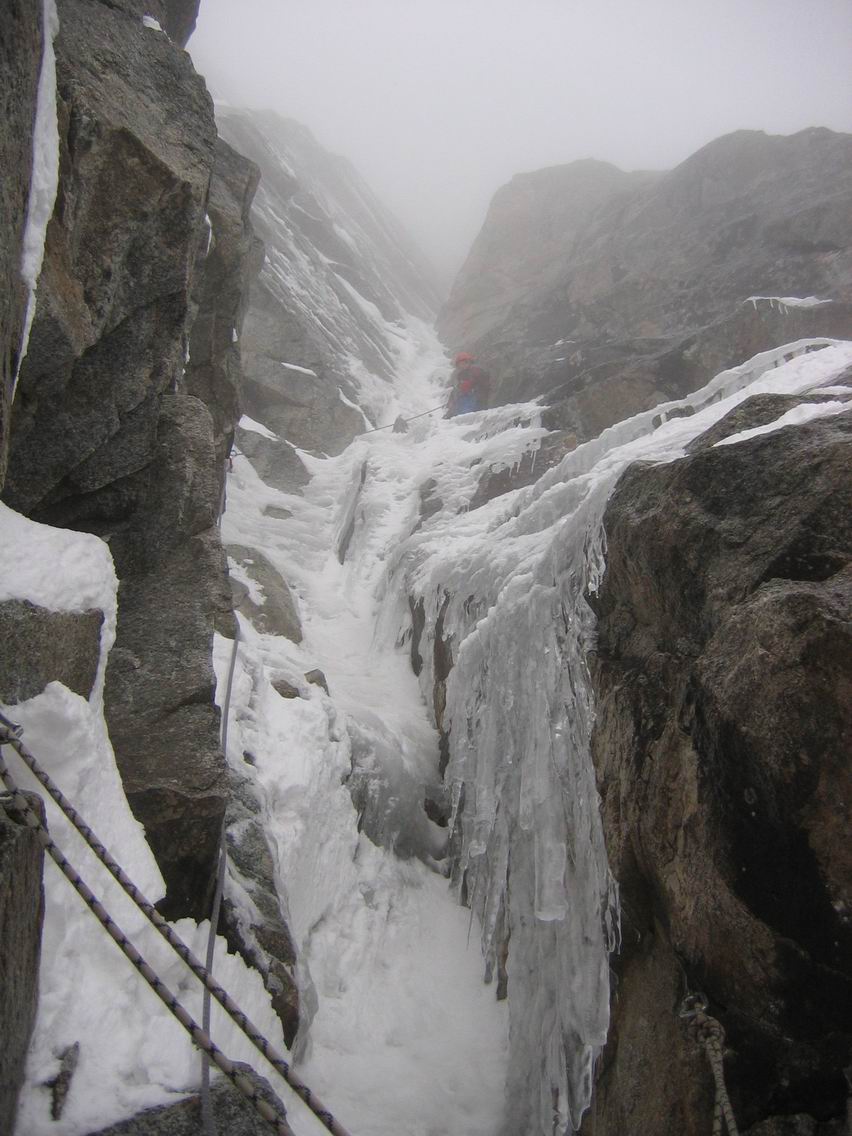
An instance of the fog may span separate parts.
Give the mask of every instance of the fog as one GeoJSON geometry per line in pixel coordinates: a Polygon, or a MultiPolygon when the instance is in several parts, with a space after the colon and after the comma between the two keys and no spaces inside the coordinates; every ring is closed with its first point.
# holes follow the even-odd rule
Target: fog
{"type": "Polygon", "coordinates": [[[404,223],[446,280],[457,270],[484,219],[489,199],[514,173],[588,157],[604,159],[624,168],[670,168],[713,138],[741,127],[786,134],[815,124],[852,132],[852,2],[845,0],[569,0],[202,0],[198,26],[188,48],[215,96],[238,105],[273,108],[308,125],[325,147],[347,156],[404,223]]]}

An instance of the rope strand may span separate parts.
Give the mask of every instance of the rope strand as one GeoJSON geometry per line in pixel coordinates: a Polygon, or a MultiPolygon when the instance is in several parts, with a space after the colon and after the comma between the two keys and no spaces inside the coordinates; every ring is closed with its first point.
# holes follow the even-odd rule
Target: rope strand
{"type": "MultiPolygon", "coordinates": [[[[36,760],[21,740],[22,729],[0,712],[0,746],[7,743],[14,749],[101,862],[129,897],[223,1008],[256,1048],[285,1080],[333,1136],[351,1136],[348,1132],[293,1070],[288,1062],[271,1044],[168,924],[164,918],[129,878],[36,760]]],[[[0,779],[8,774],[0,749],[0,779]]]]}
{"type": "Polygon", "coordinates": [[[284,1114],[262,1097],[257,1088],[212,1041],[208,1033],[198,1025],[117,924],[55,843],[22,792],[18,788],[0,756],[0,777],[11,794],[12,806],[21,813],[28,827],[34,830],[44,848],[107,932],[138,972],[189,1034],[194,1044],[205,1052],[265,1120],[282,1136],[295,1136],[284,1114]]]}
{"type": "Polygon", "coordinates": [[[692,1035],[703,1045],[710,1065],[715,1087],[714,1112],[712,1136],[722,1136],[723,1119],[729,1136],[739,1136],[737,1125],[725,1082],[724,1071],[724,1048],[725,1030],[718,1020],[707,1013],[707,1001],[702,994],[688,994],[683,1001],[680,1012],[681,1018],[685,1019],[692,1035]]]}

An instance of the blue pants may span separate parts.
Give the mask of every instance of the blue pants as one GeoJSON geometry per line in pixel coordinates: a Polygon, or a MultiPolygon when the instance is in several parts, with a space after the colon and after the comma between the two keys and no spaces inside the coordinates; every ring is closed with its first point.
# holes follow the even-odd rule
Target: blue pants
{"type": "Polygon", "coordinates": [[[479,410],[479,401],[475,392],[460,393],[457,400],[455,410],[455,414],[463,414],[479,410]]]}

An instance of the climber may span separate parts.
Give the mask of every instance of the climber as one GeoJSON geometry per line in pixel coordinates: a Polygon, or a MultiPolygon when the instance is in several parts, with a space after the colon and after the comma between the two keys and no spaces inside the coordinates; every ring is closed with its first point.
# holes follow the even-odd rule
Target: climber
{"type": "Polygon", "coordinates": [[[447,417],[483,409],[487,406],[490,392],[490,377],[486,371],[477,364],[474,356],[467,352],[461,352],[455,356],[455,365],[452,377],[453,386],[448,403],[447,417]]]}

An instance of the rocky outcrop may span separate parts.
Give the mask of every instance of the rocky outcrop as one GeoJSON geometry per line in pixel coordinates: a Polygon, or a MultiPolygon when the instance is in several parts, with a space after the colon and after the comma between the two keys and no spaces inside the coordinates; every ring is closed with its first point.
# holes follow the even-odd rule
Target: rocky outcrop
{"type": "MultiPolygon", "coordinates": [[[[34,832],[23,823],[18,813],[5,807],[0,796],[0,1019],[3,1023],[3,1043],[0,1047],[0,1131],[10,1134],[13,1130],[17,1099],[36,1011],[44,900],[42,884],[43,849],[34,832]]],[[[45,811],[39,797],[28,793],[28,798],[43,820],[45,811]]]]}
{"type": "Polygon", "coordinates": [[[4,644],[0,656],[0,702],[10,706],[36,696],[52,681],[57,681],[86,698],[90,695],[97,675],[100,653],[100,639],[103,614],[96,610],[81,613],[52,611],[28,601],[8,600],[0,603],[0,641],[4,644]]]}
{"type": "Polygon", "coordinates": [[[576,432],[582,441],[629,414],[698,388],[712,375],[754,353],[803,336],[852,334],[852,245],[848,237],[852,215],[852,137],[814,128],[786,138],[746,130],[716,140],[669,173],[624,173],[604,163],[587,161],[517,176],[496,195],[483,228],[439,318],[440,333],[451,349],[475,350],[494,373],[493,401],[506,402],[545,395],[554,408],[550,424],[576,432]],[[835,303],[816,307],[786,306],[770,297],[817,298],[835,303]]]}
{"type": "Polygon", "coordinates": [[[377,412],[395,369],[396,331],[408,313],[430,319],[439,298],[429,269],[400,227],[346,160],[326,152],[303,126],[273,113],[219,108],[218,121],[222,136],[257,163],[262,175],[251,219],[266,249],[266,259],[252,295],[242,337],[245,412],[294,446],[316,452],[337,453],[366,425],[359,406],[369,414],[377,412]]]}
{"type": "Polygon", "coordinates": [[[14,380],[17,372],[27,299],[27,289],[21,277],[21,261],[33,156],[33,132],[38,81],[43,47],[42,6],[27,0],[10,0],[4,11],[4,30],[0,47],[0,70],[4,77],[0,98],[0,167],[4,171],[0,183],[0,341],[0,490],[3,486],[7,456],[10,408],[14,380]]]}
{"type": "Polygon", "coordinates": [[[719,438],[767,420],[782,408],[747,401],[695,444],[693,454],[669,465],[628,469],[606,508],[608,570],[595,602],[599,623],[595,676],[598,710],[594,748],[609,858],[621,888],[623,930],[611,1029],[586,1130],[601,1134],[707,1132],[712,1122],[713,1086],[708,1063],[677,1017],[686,992],[702,990],[727,1033],[726,1077],[741,1131],[840,1133],[849,1089],[844,1075],[852,1042],[852,863],[847,836],[852,788],[848,758],[852,728],[852,526],[852,416],[845,414],[713,449],[719,438]]]}
{"type": "Polygon", "coordinates": [[[216,464],[224,484],[226,461],[231,448],[235,425],[241,414],[240,401],[242,381],[240,335],[249,295],[249,286],[263,261],[263,247],[251,228],[249,216],[260,175],[258,167],[218,138],[207,206],[209,231],[194,292],[197,313],[193,321],[189,343],[189,358],[184,369],[183,390],[203,401],[213,416],[216,464]]]}
{"type": "Polygon", "coordinates": [[[234,562],[230,578],[234,608],[244,614],[261,633],[279,635],[299,644],[302,639],[302,630],[298,610],[290,588],[273,564],[261,552],[238,545],[228,545],[227,552],[234,562]]]}
{"type": "Polygon", "coordinates": [[[60,191],[48,232],[37,314],[15,404],[12,452],[5,499],[16,509],[55,523],[81,520],[81,501],[92,526],[99,520],[109,532],[133,507],[143,490],[131,481],[150,463],[156,434],[159,399],[180,373],[191,272],[204,229],[203,220],[215,138],[210,99],[185,54],[136,17],[93,0],[62,0],[56,45],[60,133],[60,191]]]}
{"type": "Polygon", "coordinates": [[[219,473],[215,461],[211,417],[202,403],[188,395],[167,395],[161,401],[157,445],[150,471],[147,498],[119,542],[112,542],[119,579],[119,629],[106,672],[105,703],[109,729],[125,791],[136,816],[141,820],[168,887],[162,910],[168,915],[189,914],[201,919],[208,914],[217,847],[227,794],[224,760],[219,743],[219,712],[213,701],[214,679],[211,656],[213,627],[232,611],[225,560],[216,525],[219,502],[219,473]]]}
{"type": "Polygon", "coordinates": [[[195,28],[200,4],[200,0],[162,0],[163,10],[161,22],[165,32],[179,47],[185,47],[195,28]]]}

